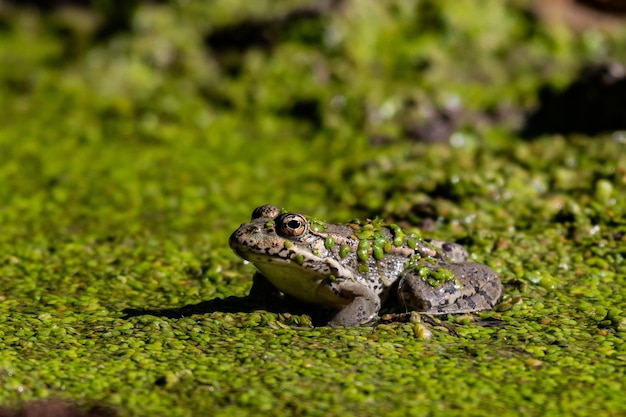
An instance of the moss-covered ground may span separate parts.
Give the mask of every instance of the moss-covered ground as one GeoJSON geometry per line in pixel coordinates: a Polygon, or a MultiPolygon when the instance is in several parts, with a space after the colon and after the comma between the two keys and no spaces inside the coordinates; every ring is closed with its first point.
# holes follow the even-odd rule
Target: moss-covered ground
{"type": "Polygon", "coordinates": [[[122,416],[347,416],[540,416],[626,416],[626,135],[618,132],[591,136],[550,134],[521,140],[509,118],[493,114],[520,114],[537,104],[540,85],[566,86],[584,63],[626,58],[626,35],[622,32],[575,32],[537,20],[524,1],[347,1],[306,8],[299,2],[220,0],[138,4],[127,30],[101,32],[107,11],[65,7],[44,13],[0,4],[0,403],[6,406],[46,397],[111,404],[122,416]],[[287,314],[272,306],[252,308],[244,302],[254,270],[229,251],[227,237],[259,204],[270,203],[332,221],[378,216],[421,230],[422,235],[460,242],[502,277],[506,294],[497,311],[441,319],[458,334],[434,325],[425,339],[422,324],[394,322],[359,328],[311,327],[308,314],[287,314]],[[431,144],[414,140],[411,129],[442,112],[462,112],[448,142],[431,144]]]}

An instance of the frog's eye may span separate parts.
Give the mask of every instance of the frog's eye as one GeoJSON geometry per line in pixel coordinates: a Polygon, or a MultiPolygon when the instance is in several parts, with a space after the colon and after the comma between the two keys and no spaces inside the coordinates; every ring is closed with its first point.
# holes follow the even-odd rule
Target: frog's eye
{"type": "Polygon", "coordinates": [[[282,235],[286,237],[296,237],[301,236],[308,231],[308,223],[304,217],[298,214],[291,213],[287,213],[281,217],[278,223],[278,232],[282,235]]]}

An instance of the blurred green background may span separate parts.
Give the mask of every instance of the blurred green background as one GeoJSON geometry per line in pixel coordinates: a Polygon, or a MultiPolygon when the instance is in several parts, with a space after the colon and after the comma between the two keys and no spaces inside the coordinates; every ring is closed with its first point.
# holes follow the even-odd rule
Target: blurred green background
{"type": "Polygon", "coordinates": [[[121,415],[152,416],[344,415],[453,416],[531,415],[624,415],[626,343],[626,98],[626,19],[620,2],[432,0],[225,1],[57,1],[0,2],[0,404],[16,407],[33,399],[60,398],[86,405],[96,401],[113,407],[121,415]],[[476,261],[489,264],[505,282],[505,296],[497,311],[443,319],[458,335],[436,326],[425,340],[416,323],[389,323],[354,329],[311,327],[308,315],[237,305],[250,288],[253,269],[229,251],[227,236],[265,202],[335,222],[377,216],[420,231],[422,235],[466,244],[476,261]]]}

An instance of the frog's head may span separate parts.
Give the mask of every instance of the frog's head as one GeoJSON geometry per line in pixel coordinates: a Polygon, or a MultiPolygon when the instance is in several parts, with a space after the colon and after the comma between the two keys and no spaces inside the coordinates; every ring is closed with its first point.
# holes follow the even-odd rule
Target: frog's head
{"type": "Polygon", "coordinates": [[[279,287],[283,287],[288,283],[308,281],[319,281],[332,277],[345,276],[351,274],[330,253],[324,244],[324,235],[313,229],[317,229],[321,222],[313,221],[301,214],[282,211],[275,206],[265,205],[257,208],[253,211],[250,222],[242,224],[230,237],[229,244],[235,253],[254,264],[269,280],[279,287]]]}

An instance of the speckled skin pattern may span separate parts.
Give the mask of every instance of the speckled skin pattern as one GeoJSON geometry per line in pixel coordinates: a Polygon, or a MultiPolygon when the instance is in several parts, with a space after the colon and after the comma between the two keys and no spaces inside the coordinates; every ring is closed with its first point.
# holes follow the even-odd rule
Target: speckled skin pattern
{"type": "Polygon", "coordinates": [[[262,276],[255,278],[254,291],[261,287],[273,287],[297,299],[337,310],[337,314],[327,324],[350,327],[369,323],[376,317],[383,303],[388,300],[399,300],[406,309],[432,314],[464,313],[493,308],[501,294],[501,283],[495,273],[485,265],[467,262],[467,252],[462,246],[452,243],[422,240],[394,225],[387,225],[374,221],[345,224],[330,224],[295,213],[284,212],[270,204],[255,208],[250,222],[242,224],[230,237],[229,244],[238,255],[254,264],[262,276]],[[271,285],[261,283],[263,276],[271,285]]]}

